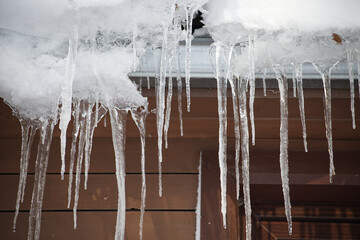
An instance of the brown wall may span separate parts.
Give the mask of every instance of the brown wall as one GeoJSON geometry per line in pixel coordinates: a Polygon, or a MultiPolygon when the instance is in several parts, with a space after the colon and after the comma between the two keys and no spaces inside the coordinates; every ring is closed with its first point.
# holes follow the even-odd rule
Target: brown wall
{"type": "MultiPolygon", "coordinates": [[[[200,89],[192,89],[192,98],[191,113],[187,113],[184,107],[184,136],[180,138],[177,114],[176,93],[173,100],[169,137],[169,149],[164,150],[163,177],[163,198],[158,197],[157,143],[155,118],[153,114],[148,117],[147,125],[146,159],[147,183],[148,187],[144,225],[144,239],[194,239],[195,229],[195,212],[199,154],[200,150],[211,150],[216,152],[217,147],[218,125],[216,90],[200,89]]],[[[88,187],[86,191],[81,188],[78,215],[78,229],[73,231],[72,211],[67,208],[67,175],[62,182],[60,176],[59,131],[56,127],[51,148],[43,208],[41,239],[113,239],[116,219],[117,191],[114,169],[114,155],[112,147],[110,122],[107,117],[107,129],[101,124],[95,131],[88,187]]],[[[12,117],[9,109],[3,102],[0,106],[0,174],[0,239],[25,239],[26,235],[34,169],[35,143],[33,149],[29,169],[30,173],[24,202],[21,206],[16,233],[11,232],[19,173],[20,142],[20,127],[16,118],[12,117]]],[[[333,130],[335,154],[335,164],[339,174],[358,171],[359,166],[352,169],[354,157],[344,158],[345,163],[339,165],[336,157],[343,153],[360,151],[360,121],[357,117],[358,129],[351,129],[349,90],[335,90],[333,94],[333,130]]],[[[128,122],[126,150],[126,178],[127,200],[126,233],[127,239],[138,239],[138,230],[141,182],[140,167],[140,143],[136,126],[129,117],[128,122]]],[[[252,154],[258,154],[265,151],[278,151],[279,137],[279,104],[278,93],[269,92],[269,97],[262,97],[262,89],[257,92],[255,103],[256,133],[256,146],[251,148],[252,154]]],[[[326,174],[328,170],[326,155],[327,148],[325,136],[321,90],[307,90],[305,97],[305,107],[307,119],[309,152],[320,152],[321,163],[314,172],[326,174]]],[[[289,97],[289,123],[290,151],[299,152],[297,159],[303,159],[302,138],[297,99],[289,97]]],[[[233,127],[231,99],[229,97],[229,122],[228,126],[229,148],[233,148],[233,127]]],[[[264,161],[252,164],[252,172],[260,172],[262,168],[267,172],[264,161]]],[[[299,165],[303,170],[312,169],[311,158],[299,165]]],[[[154,108],[153,92],[146,90],[144,94],[149,97],[150,108],[154,108]]],[[[360,104],[356,95],[356,116],[360,115],[360,104]]],[[[299,167],[292,167],[290,157],[290,171],[296,171],[299,167]]],[[[270,167],[271,171],[276,172],[277,168],[270,167]]],[[[70,140],[71,129],[69,129],[68,135],[70,140]]]]}

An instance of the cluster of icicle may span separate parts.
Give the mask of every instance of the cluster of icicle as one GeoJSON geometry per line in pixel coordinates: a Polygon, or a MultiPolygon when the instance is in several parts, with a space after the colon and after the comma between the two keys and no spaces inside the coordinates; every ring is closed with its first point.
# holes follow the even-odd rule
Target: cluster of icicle
{"type": "MultiPolygon", "coordinates": [[[[96,79],[95,84],[100,89],[94,89],[88,97],[82,95],[78,98],[73,89],[74,81],[80,57],[79,48],[79,27],[75,25],[69,41],[65,75],[63,80],[59,107],[56,111],[60,113],[52,113],[52,117],[44,117],[45,120],[29,119],[19,116],[22,130],[22,152],[20,162],[20,177],[13,228],[15,231],[20,205],[23,199],[31,147],[36,131],[40,129],[40,139],[36,161],[35,178],[29,221],[28,240],[38,240],[40,235],[42,200],[44,191],[48,159],[54,126],[59,122],[61,150],[61,178],[64,179],[67,129],[72,117],[73,119],[72,138],[70,155],[69,172],[68,199],[67,208],[71,207],[72,195],[73,201],[74,229],[77,227],[77,211],[82,170],[85,174],[84,188],[87,189],[88,176],[94,131],[100,121],[109,113],[111,125],[113,145],[115,153],[116,176],[118,189],[118,206],[115,239],[120,240],[125,239],[125,213],[126,209],[125,178],[125,158],[126,118],[129,111],[140,132],[141,144],[141,169],[142,175],[141,208],[139,233],[141,240],[145,207],[146,190],[145,173],[145,122],[148,112],[146,100],[140,104],[137,100],[121,102],[121,95],[118,100],[114,95],[109,94],[101,87],[106,85],[105,81],[106,75],[96,66],[97,54],[102,53],[103,35],[109,43],[118,46],[119,42],[111,43],[105,33],[100,31],[93,35],[95,39],[81,40],[83,44],[90,41],[92,57],[96,60],[92,63],[92,70],[96,79]],[[127,102],[137,103],[136,105],[132,105],[127,102]]],[[[161,172],[163,139],[165,139],[165,147],[168,147],[167,139],[171,109],[173,73],[175,67],[177,74],[176,78],[178,93],[178,105],[181,135],[183,135],[182,114],[182,81],[180,73],[180,61],[179,40],[185,40],[185,77],[187,100],[187,108],[190,112],[190,60],[192,33],[192,19],[196,11],[204,4],[197,1],[187,2],[178,1],[172,9],[171,18],[167,23],[163,23],[163,35],[157,38],[150,43],[154,58],[155,66],[156,115],[158,138],[159,172],[159,195],[162,196],[162,176],[161,172]],[[181,6],[186,12],[186,19],[185,38],[181,28],[181,16],[177,11],[181,6]],[[165,99],[165,92],[166,80],[168,84],[168,94],[165,99]]],[[[142,49],[136,47],[137,29],[135,24],[132,42],[134,63],[133,70],[135,72],[137,59],[142,49]]],[[[124,46],[126,49],[128,44],[125,40],[124,46]]]]}
{"type": "Polygon", "coordinates": [[[239,199],[240,185],[240,178],[239,165],[241,152],[242,164],[243,193],[246,221],[246,239],[251,239],[251,213],[249,167],[249,151],[250,139],[248,117],[250,120],[252,145],[255,145],[254,103],[255,93],[255,72],[263,72],[263,83],[264,93],[266,97],[266,75],[270,70],[274,73],[278,83],[280,98],[280,153],[279,157],[286,218],[288,222],[288,229],[290,236],[292,232],[292,222],[289,184],[288,143],[288,79],[287,70],[292,69],[293,91],[294,97],[298,96],[301,121],[302,125],[304,149],[308,152],[305,118],[304,99],[302,73],[304,62],[310,62],[321,76],[324,90],[324,115],[330,163],[329,171],[330,183],[332,183],[335,172],[333,157],[332,124],[331,115],[331,71],[340,61],[346,59],[348,63],[350,84],[352,120],[355,129],[354,98],[354,75],[353,70],[354,56],[357,52],[358,75],[360,67],[360,55],[357,49],[350,50],[346,46],[346,42],[336,42],[337,34],[329,35],[319,43],[314,43],[316,50],[307,45],[297,46],[283,46],[278,48],[272,46],[281,45],[281,41],[267,39],[266,43],[260,39],[256,47],[256,36],[250,34],[241,41],[231,44],[215,41],[210,52],[215,63],[215,75],[217,82],[219,125],[219,158],[221,190],[221,210],[223,217],[223,224],[226,229],[226,199],[227,177],[227,87],[229,82],[231,89],[234,118],[235,146],[236,192],[239,199]],[[315,50],[314,55],[303,59],[295,54],[298,46],[305,54],[315,50]],[[251,112],[247,113],[247,95],[249,91],[249,107],[251,112]],[[321,59],[321,53],[325,53],[331,51],[325,58],[321,59]],[[291,56],[291,51],[292,49],[295,56],[291,56]]]}

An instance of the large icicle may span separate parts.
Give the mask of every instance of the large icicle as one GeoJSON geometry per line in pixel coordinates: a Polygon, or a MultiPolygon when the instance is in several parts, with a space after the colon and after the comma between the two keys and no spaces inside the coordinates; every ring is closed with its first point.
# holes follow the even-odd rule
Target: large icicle
{"type": "Polygon", "coordinates": [[[347,59],[349,75],[350,90],[351,102],[352,123],[353,130],[354,129],[356,128],[355,119],[355,96],[354,81],[353,66],[353,62],[354,56],[353,58],[354,52],[351,50],[347,50],[347,59]]]}
{"type": "Polygon", "coordinates": [[[198,175],[198,183],[197,196],[196,215],[196,227],[195,236],[195,240],[201,240],[201,202],[202,176],[202,152],[201,150],[200,154],[198,170],[199,174],[198,175]]]}
{"type": "Polygon", "coordinates": [[[39,240],[40,234],[43,197],[45,186],[46,174],[48,162],[50,147],[52,139],[53,129],[55,124],[53,120],[51,119],[40,123],[40,140],[39,140],[37,156],[35,166],[35,171],[34,184],[31,203],[29,218],[28,240],[39,240]]]}
{"type": "Polygon", "coordinates": [[[186,36],[185,43],[186,47],[185,52],[185,82],[186,86],[187,104],[187,111],[190,112],[190,106],[191,102],[190,93],[190,72],[191,52],[192,32],[192,24],[193,26],[192,20],[194,15],[194,11],[193,7],[189,6],[185,6],[186,20],[186,36]]]}
{"type": "Polygon", "coordinates": [[[173,89],[173,84],[172,73],[172,69],[171,64],[172,66],[172,62],[170,59],[169,66],[170,66],[169,69],[168,86],[168,90],[166,104],[165,122],[164,129],[165,148],[167,149],[168,147],[168,133],[170,122],[171,108],[173,89]]]}
{"type": "Polygon", "coordinates": [[[179,54],[180,54],[178,47],[177,50],[176,57],[177,73],[177,92],[178,108],[180,127],[180,135],[183,136],[183,126],[182,109],[182,86],[181,71],[180,62],[179,58],[180,58],[179,54]]]}
{"type": "Polygon", "coordinates": [[[251,211],[250,188],[250,184],[249,149],[249,131],[247,109],[247,93],[246,95],[247,87],[246,79],[240,78],[238,80],[238,89],[239,105],[239,109],[241,125],[241,143],[242,165],[243,191],[244,197],[245,216],[246,224],[246,240],[251,240],[251,211]]]}
{"type": "Polygon", "coordinates": [[[116,225],[115,240],[124,240],[125,236],[125,216],[126,212],[125,183],[125,152],[126,126],[126,122],[127,110],[120,110],[113,107],[109,107],[109,110],[111,122],[113,144],[115,155],[116,176],[118,189],[118,199],[117,220],[116,225]]]}
{"type": "Polygon", "coordinates": [[[147,114],[148,114],[147,106],[143,109],[138,109],[141,110],[136,109],[132,109],[131,113],[132,117],[138,128],[140,133],[141,143],[141,165],[142,179],[141,200],[141,210],[139,228],[139,232],[140,240],[142,240],[143,232],[143,222],[145,210],[146,190],[146,185],[145,164],[145,140],[146,134],[145,136],[146,130],[145,123],[147,114]]]}
{"type": "Polygon", "coordinates": [[[304,145],[305,152],[308,152],[307,143],[306,123],[305,113],[304,100],[303,84],[302,77],[302,64],[296,65],[295,64],[293,65],[296,77],[297,86],[298,96],[299,108],[302,126],[303,141],[304,145]]]}
{"type": "Polygon", "coordinates": [[[292,233],[292,222],[291,209],[290,194],[288,172],[289,172],[288,161],[288,92],[287,79],[284,70],[279,66],[275,66],[274,69],[278,81],[280,96],[280,110],[281,114],[280,135],[280,165],[282,185],[283,192],[284,198],[285,212],[288,223],[288,229],[290,236],[292,233]]]}
{"type": "Polygon", "coordinates": [[[239,198],[240,188],[240,174],[239,170],[240,150],[240,129],[238,101],[238,93],[237,88],[236,81],[233,77],[231,71],[231,61],[233,53],[233,46],[231,46],[229,50],[228,60],[227,64],[228,66],[227,75],[226,79],[227,78],[229,82],[231,87],[232,97],[233,108],[234,122],[235,144],[235,161],[236,183],[236,193],[237,199],[239,198]]]}
{"type": "Polygon", "coordinates": [[[34,124],[32,124],[28,121],[21,118],[19,118],[20,123],[21,127],[22,137],[21,156],[20,159],[20,173],[18,189],[16,203],[15,213],[13,223],[13,229],[15,232],[16,226],[16,224],[20,206],[20,201],[23,202],[25,192],[27,175],[28,168],[28,164],[30,156],[32,145],[32,144],[37,128],[34,124]]]}
{"type": "Polygon", "coordinates": [[[68,193],[68,203],[67,208],[70,208],[71,198],[72,188],[73,176],[73,172],[75,161],[75,156],[77,151],[77,147],[76,146],[78,141],[78,137],[80,128],[80,104],[78,100],[74,98],[74,108],[73,112],[74,118],[73,125],[72,140],[70,156],[69,176],[68,193]]]}
{"type": "Polygon", "coordinates": [[[62,83],[61,102],[61,111],[59,127],[61,131],[60,140],[61,138],[61,163],[62,161],[61,170],[61,176],[62,180],[64,179],[65,165],[65,158],[66,138],[67,128],[69,123],[71,119],[72,101],[72,89],[73,81],[75,74],[76,57],[77,53],[78,41],[78,28],[76,25],[73,30],[73,34],[69,40],[69,45],[65,75],[62,83]]]}
{"type": "Polygon", "coordinates": [[[336,62],[332,67],[328,68],[323,68],[321,67],[317,64],[313,63],[314,66],[321,76],[323,81],[324,93],[323,99],[324,107],[325,110],[324,113],[325,120],[326,134],[328,145],[328,149],[330,161],[329,176],[330,183],[332,183],[333,177],[335,174],[335,170],[333,158],[333,150],[332,129],[331,104],[331,71],[333,67],[338,63],[336,62]]]}
{"type": "Polygon", "coordinates": [[[223,47],[220,43],[216,42],[215,44],[216,50],[216,68],[217,90],[218,105],[219,123],[219,152],[218,152],[220,172],[221,194],[221,210],[223,218],[223,225],[226,229],[226,209],[227,201],[226,203],[227,180],[227,81],[223,74],[224,69],[221,69],[220,62],[220,56],[223,47]]]}
{"type": "Polygon", "coordinates": [[[254,113],[254,109],[255,89],[255,65],[256,55],[255,50],[256,52],[255,45],[255,38],[253,35],[249,35],[249,49],[248,53],[249,67],[249,75],[250,95],[249,105],[250,109],[250,116],[252,135],[252,145],[255,145],[255,128],[254,113]]]}

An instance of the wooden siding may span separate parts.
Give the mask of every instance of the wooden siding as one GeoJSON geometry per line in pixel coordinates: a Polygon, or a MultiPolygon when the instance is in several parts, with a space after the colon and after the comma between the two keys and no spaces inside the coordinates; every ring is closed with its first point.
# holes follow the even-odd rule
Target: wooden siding
{"type": "MultiPolygon", "coordinates": [[[[155,117],[152,113],[147,120],[146,165],[148,193],[144,227],[144,239],[194,239],[195,229],[195,212],[199,151],[210,152],[216,159],[218,140],[218,125],[216,89],[192,89],[191,113],[184,111],[184,136],[180,138],[176,98],[174,94],[169,135],[169,150],[164,149],[163,178],[163,198],[158,197],[157,143],[155,117]]],[[[112,148],[110,123],[108,116],[106,129],[102,121],[95,131],[89,178],[88,190],[81,189],[80,194],[77,231],[72,229],[72,210],[67,208],[67,174],[64,181],[60,181],[60,168],[59,131],[56,127],[51,148],[44,200],[41,239],[113,239],[115,230],[117,191],[114,170],[114,153],[112,148]]],[[[337,175],[346,179],[352,176],[352,183],[342,181],[332,186],[323,181],[312,184],[301,182],[291,187],[292,196],[297,196],[304,201],[308,200],[323,201],[323,192],[333,193],[332,198],[338,196],[340,201],[353,198],[359,189],[358,178],[353,176],[360,173],[358,161],[360,154],[360,117],[356,121],[358,128],[353,131],[351,124],[349,90],[332,90],[333,96],[332,106],[333,116],[334,158],[337,175]],[[303,196],[302,193],[310,186],[318,187],[317,195],[303,196]]],[[[20,127],[17,119],[11,116],[11,111],[5,104],[0,103],[0,188],[2,192],[0,196],[0,239],[25,239],[27,232],[28,211],[30,203],[36,144],[34,144],[29,167],[30,172],[25,199],[20,211],[17,232],[12,232],[12,224],[18,180],[20,149],[20,127]]],[[[259,181],[251,187],[253,202],[263,202],[263,196],[273,196],[266,201],[282,202],[281,188],[278,179],[270,185],[266,177],[276,179],[279,173],[278,161],[280,114],[278,92],[274,90],[268,91],[268,97],[262,97],[262,88],[256,92],[255,107],[256,133],[256,146],[251,147],[251,171],[254,175],[253,181],[259,181]]],[[[290,173],[295,174],[309,174],[309,180],[321,176],[326,178],[328,169],[328,159],[323,116],[322,90],[313,89],[305,91],[305,105],[309,153],[303,153],[302,137],[297,98],[292,97],[292,89],[289,93],[289,129],[290,173]]],[[[140,196],[140,143],[136,126],[129,117],[127,129],[126,156],[126,178],[127,200],[126,239],[138,239],[138,231],[140,196]]],[[[229,149],[234,149],[234,140],[231,98],[228,98],[229,119],[228,130],[229,140],[229,149]]],[[[217,191],[218,171],[217,165],[212,165],[215,172],[207,171],[214,180],[214,184],[207,184],[209,190],[217,191]]],[[[214,198],[209,204],[214,217],[220,217],[218,204],[214,198]]],[[[239,204],[229,195],[229,206],[233,206],[231,218],[238,219],[235,207],[239,204]]],[[[144,90],[144,94],[149,98],[150,108],[154,108],[154,95],[153,90],[144,90]]],[[[211,225],[218,232],[222,232],[221,221],[211,225]]],[[[356,93],[356,116],[360,115],[360,104],[356,93]]],[[[232,234],[228,239],[235,239],[240,233],[232,234]]],[[[237,225],[230,225],[230,229],[237,229],[237,225]]],[[[71,138],[71,126],[67,136],[71,138]]],[[[202,220],[206,222],[206,213],[202,220]]],[[[230,152],[229,159],[233,156],[230,152]]]]}

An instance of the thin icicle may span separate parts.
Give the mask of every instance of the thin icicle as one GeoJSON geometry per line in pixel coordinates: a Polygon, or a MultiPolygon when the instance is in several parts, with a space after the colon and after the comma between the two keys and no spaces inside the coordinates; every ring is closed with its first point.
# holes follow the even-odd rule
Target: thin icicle
{"type": "Polygon", "coordinates": [[[72,89],[73,81],[75,74],[76,57],[77,53],[78,39],[78,28],[76,25],[73,30],[73,34],[69,40],[69,46],[67,59],[66,70],[63,82],[62,81],[61,104],[61,111],[59,127],[61,131],[60,139],[61,141],[61,179],[64,180],[65,164],[65,160],[66,138],[67,128],[69,123],[71,119],[72,101],[72,89]]]}
{"type": "Polygon", "coordinates": [[[170,122],[171,108],[172,96],[173,92],[173,88],[172,69],[172,61],[170,60],[169,66],[170,66],[169,70],[168,85],[168,90],[166,104],[165,122],[164,129],[165,148],[167,149],[168,147],[168,133],[170,122]]]}
{"type": "Polygon", "coordinates": [[[297,95],[296,91],[297,92],[296,88],[297,86],[297,81],[296,76],[295,69],[293,69],[292,76],[293,95],[295,98],[297,95]]]}
{"type": "Polygon", "coordinates": [[[127,110],[120,110],[110,106],[109,110],[111,122],[113,144],[115,155],[116,176],[118,189],[118,199],[117,220],[116,225],[115,240],[124,240],[125,236],[125,222],[126,206],[126,202],[125,193],[126,195],[125,186],[125,156],[126,122],[127,110]]]}
{"type": "Polygon", "coordinates": [[[192,19],[193,21],[194,12],[193,8],[188,6],[185,6],[186,20],[186,37],[185,42],[186,46],[185,53],[185,81],[186,85],[187,105],[187,111],[190,112],[191,99],[190,98],[190,72],[191,52],[192,31],[192,24],[193,26],[192,19]]]}
{"type": "Polygon", "coordinates": [[[73,110],[74,119],[73,123],[72,142],[70,156],[69,176],[68,193],[68,203],[67,208],[70,208],[71,198],[72,188],[73,176],[73,172],[75,160],[75,157],[77,149],[77,144],[80,126],[80,105],[79,101],[75,99],[74,102],[74,112],[73,110]]]}
{"type": "Polygon", "coordinates": [[[147,79],[147,88],[150,89],[150,82],[149,71],[148,60],[148,56],[149,55],[145,54],[146,58],[146,67],[147,77],[146,75],[147,79]]]}
{"type": "Polygon", "coordinates": [[[200,154],[198,170],[199,174],[198,175],[198,183],[197,196],[196,215],[196,224],[195,239],[197,240],[201,240],[201,202],[202,176],[202,152],[201,150],[200,154]]]}
{"type": "Polygon", "coordinates": [[[176,58],[176,64],[178,69],[177,72],[177,92],[178,108],[180,127],[180,135],[183,136],[183,126],[182,109],[182,84],[181,73],[180,62],[179,57],[180,59],[179,53],[180,55],[179,50],[177,47],[176,58]]]}
{"type": "Polygon", "coordinates": [[[335,175],[335,170],[333,158],[333,150],[332,129],[331,104],[331,72],[332,68],[338,63],[335,63],[332,67],[324,69],[323,69],[319,66],[318,65],[313,63],[314,66],[321,76],[323,81],[324,93],[323,100],[324,106],[325,112],[324,110],[325,123],[326,131],[326,135],[328,143],[328,149],[330,161],[329,174],[329,178],[331,184],[333,180],[333,176],[335,175]]]}
{"type": "Polygon", "coordinates": [[[264,96],[266,96],[266,80],[267,70],[265,67],[263,71],[263,76],[262,80],[263,84],[263,88],[264,96]]]}
{"type": "Polygon", "coordinates": [[[293,65],[296,77],[297,85],[298,96],[299,108],[302,126],[303,141],[304,145],[305,152],[308,152],[307,143],[306,123],[305,113],[304,100],[303,84],[302,75],[302,64],[298,64],[300,65],[293,65]]]}
{"type": "Polygon", "coordinates": [[[20,118],[19,120],[21,125],[22,139],[21,153],[20,162],[20,173],[18,189],[16,203],[15,213],[13,223],[13,229],[15,232],[16,226],[16,224],[20,206],[20,201],[23,202],[25,192],[26,182],[28,167],[28,163],[30,156],[33,139],[36,132],[36,127],[32,124],[25,120],[20,118]]]}
{"type": "Polygon", "coordinates": [[[140,111],[133,109],[131,110],[132,117],[138,128],[140,133],[141,143],[141,164],[142,180],[141,201],[141,211],[139,227],[139,232],[140,240],[142,240],[143,232],[143,222],[145,210],[146,190],[146,185],[145,164],[145,136],[146,130],[145,123],[146,117],[148,113],[147,106],[143,109],[140,109],[140,111]]]}
{"type": "Polygon", "coordinates": [[[240,129],[238,101],[238,94],[237,89],[236,82],[232,75],[231,70],[231,63],[233,52],[234,47],[232,45],[229,50],[229,53],[227,61],[228,70],[227,71],[227,78],[229,82],[231,87],[232,97],[233,108],[234,122],[235,144],[235,161],[236,183],[236,193],[237,199],[239,199],[240,189],[240,174],[239,170],[240,150],[240,129]]]}
{"type": "Polygon", "coordinates": [[[285,73],[281,67],[275,66],[274,70],[276,74],[276,77],[278,81],[280,96],[280,110],[281,114],[280,135],[280,165],[282,185],[283,192],[284,198],[285,212],[288,223],[288,229],[290,236],[292,233],[292,222],[291,209],[290,194],[288,172],[289,172],[288,161],[288,92],[287,79],[285,73]]]}
{"type": "Polygon", "coordinates": [[[28,240],[39,240],[40,234],[43,197],[45,186],[46,175],[48,160],[54,125],[53,120],[47,120],[41,124],[40,131],[40,138],[35,166],[35,171],[34,184],[31,203],[29,218],[28,236],[28,240]]]}
{"type": "Polygon", "coordinates": [[[351,103],[352,122],[352,128],[354,129],[356,128],[355,117],[355,96],[354,81],[353,66],[353,62],[354,56],[353,58],[354,52],[351,50],[347,50],[347,57],[349,76],[350,89],[351,103]]]}
{"type": "Polygon", "coordinates": [[[80,130],[78,144],[78,150],[76,167],[75,188],[74,203],[73,207],[74,229],[78,228],[77,227],[77,209],[79,197],[80,181],[81,172],[84,153],[86,133],[86,113],[87,105],[88,103],[84,101],[81,101],[80,106],[80,130]]]}
{"type": "Polygon", "coordinates": [[[255,38],[253,35],[249,35],[249,52],[248,50],[249,56],[248,55],[249,65],[249,75],[250,95],[249,105],[250,109],[250,116],[252,135],[252,145],[255,145],[255,128],[254,113],[254,109],[255,89],[255,62],[256,58],[255,53],[256,49],[255,48],[255,38]]]}
{"type": "Polygon", "coordinates": [[[219,152],[218,152],[220,172],[221,194],[221,210],[223,218],[223,225],[226,229],[226,208],[227,202],[226,204],[227,178],[227,81],[223,74],[223,70],[220,66],[220,56],[223,46],[219,43],[215,43],[216,49],[216,68],[217,90],[218,105],[219,123],[219,152]]]}
{"type": "Polygon", "coordinates": [[[249,163],[249,131],[247,109],[247,96],[246,92],[247,88],[246,80],[242,78],[238,78],[238,89],[239,105],[239,109],[241,124],[241,143],[242,165],[243,191],[244,197],[245,218],[246,226],[246,240],[251,240],[251,229],[252,231],[251,222],[251,210],[250,187],[250,177],[249,168],[250,170],[249,163]]]}

